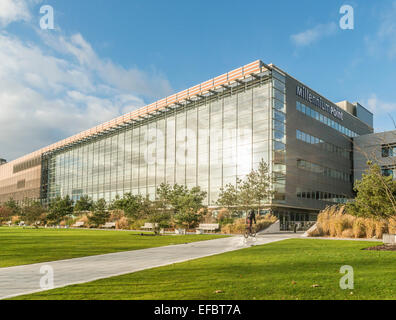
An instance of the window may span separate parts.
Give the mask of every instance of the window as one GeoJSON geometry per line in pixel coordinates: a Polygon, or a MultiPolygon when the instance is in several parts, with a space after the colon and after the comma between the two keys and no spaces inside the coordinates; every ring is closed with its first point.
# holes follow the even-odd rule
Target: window
{"type": "Polygon", "coordinates": [[[396,146],[383,146],[382,149],[382,157],[392,157],[396,156],[396,146]]]}
{"type": "Polygon", "coordinates": [[[355,137],[359,135],[356,133],[344,127],[340,124],[339,123],[334,121],[314,110],[302,103],[297,101],[296,106],[297,110],[318,121],[319,121],[336,130],[343,134],[344,134],[350,137],[355,137]]]}

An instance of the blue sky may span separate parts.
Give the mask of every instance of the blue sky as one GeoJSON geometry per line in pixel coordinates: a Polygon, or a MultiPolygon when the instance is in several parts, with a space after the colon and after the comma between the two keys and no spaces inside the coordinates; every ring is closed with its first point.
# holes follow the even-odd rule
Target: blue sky
{"type": "Polygon", "coordinates": [[[289,0],[267,1],[190,1],[62,0],[0,0],[0,108],[0,156],[10,160],[163,97],[258,59],[275,64],[334,102],[343,100],[358,101],[375,113],[375,128],[378,132],[395,128],[389,115],[396,115],[396,0],[368,1],[293,1],[289,0]],[[39,28],[40,8],[44,5],[51,5],[54,9],[55,30],[43,30],[39,28]],[[346,3],[354,8],[354,30],[343,30],[339,27],[340,7],[346,3]]]}

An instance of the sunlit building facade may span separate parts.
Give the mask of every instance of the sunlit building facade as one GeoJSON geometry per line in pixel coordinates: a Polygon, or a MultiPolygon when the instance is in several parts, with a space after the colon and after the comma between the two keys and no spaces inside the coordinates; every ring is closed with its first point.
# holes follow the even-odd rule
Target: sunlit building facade
{"type": "MultiPolygon", "coordinates": [[[[166,98],[133,112],[54,144],[25,157],[0,166],[0,190],[7,189],[19,183],[20,189],[15,187],[14,197],[23,192],[23,173],[39,172],[40,182],[35,184],[35,195],[47,204],[58,196],[69,196],[76,200],[84,194],[96,200],[102,198],[108,201],[127,193],[147,195],[154,200],[156,196],[156,189],[161,183],[182,184],[189,187],[198,186],[207,193],[206,205],[215,207],[221,187],[236,183],[238,177],[242,179],[263,160],[270,166],[275,196],[265,204],[264,212],[271,212],[279,216],[282,226],[287,226],[289,222],[314,220],[318,211],[328,205],[342,202],[353,197],[353,138],[373,132],[372,125],[372,114],[357,103],[353,104],[346,101],[335,104],[320,95],[275,66],[257,61],[166,98]],[[12,181],[8,186],[2,181],[12,181]]],[[[12,193],[0,192],[0,201],[12,193]]]]}

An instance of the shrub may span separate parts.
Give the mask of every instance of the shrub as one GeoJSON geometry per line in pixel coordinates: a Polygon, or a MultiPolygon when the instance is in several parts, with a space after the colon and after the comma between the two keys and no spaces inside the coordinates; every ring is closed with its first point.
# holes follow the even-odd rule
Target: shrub
{"type": "Polygon", "coordinates": [[[129,221],[126,217],[122,217],[116,221],[116,229],[121,230],[129,230],[130,226],[129,221]]]}
{"type": "Polygon", "coordinates": [[[330,233],[330,215],[326,208],[324,212],[323,210],[318,216],[318,218],[317,223],[319,227],[319,231],[320,231],[322,235],[329,235],[330,233]]]}
{"type": "Polygon", "coordinates": [[[341,237],[344,238],[353,238],[354,234],[353,230],[351,229],[346,229],[342,232],[341,237]]]}
{"type": "MultiPolygon", "coordinates": [[[[221,227],[221,232],[227,234],[242,234],[245,232],[246,228],[246,221],[244,218],[234,219],[233,223],[226,224],[221,227]]],[[[257,232],[261,231],[265,229],[277,221],[276,217],[270,214],[265,215],[267,216],[262,217],[258,217],[256,218],[256,222],[257,222],[255,226],[257,232]]]]}
{"type": "Polygon", "coordinates": [[[329,233],[330,237],[336,237],[337,233],[336,226],[336,221],[334,217],[331,219],[329,219],[329,233]]]}
{"type": "Polygon", "coordinates": [[[12,216],[11,219],[12,224],[16,224],[15,225],[19,224],[20,220],[21,221],[19,216],[12,216]]]}
{"type": "Polygon", "coordinates": [[[110,212],[110,216],[109,221],[115,221],[119,220],[124,217],[125,217],[125,215],[124,211],[119,209],[115,209],[110,212]]]}
{"type": "Polygon", "coordinates": [[[149,221],[146,219],[135,219],[137,220],[132,220],[129,222],[129,226],[131,230],[140,230],[141,227],[147,222],[149,221]]]}
{"type": "Polygon", "coordinates": [[[382,239],[384,233],[386,233],[388,228],[388,222],[385,220],[379,220],[375,222],[375,235],[377,239],[382,239]]]}
{"type": "Polygon", "coordinates": [[[366,237],[370,239],[374,237],[375,233],[375,229],[376,229],[375,225],[375,221],[373,219],[367,218],[365,219],[365,223],[366,237]]]}
{"type": "Polygon", "coordinates": [[[88,226],[89,222],[89,218],[86,214],[82,216],[76,221],[79,222],[84,222],[84,226],[88,226]]]}
{"type": "Polygon", "coordinates": [[[366,236],[365,229],[365,220],[362,218],[356,218],[353,224],[353,229],[352,227],[354,237],[357,238],[361,238],[366,236]]]}
{"type": "Polygon", "coordinates": [[[225,220],[230,220],[228,219],[232,216],[231,215],[228,209],[224,208],[221,208],[223,209],[220,209],[217,215],[217,220],[220,224],[221,223],[225,220]]]}
{"type": "Polygon", "coordinates": [[[389,234],[396,234],[396,216],[394,219],[390,218],[389,220],[388,229],[389,234]]]}

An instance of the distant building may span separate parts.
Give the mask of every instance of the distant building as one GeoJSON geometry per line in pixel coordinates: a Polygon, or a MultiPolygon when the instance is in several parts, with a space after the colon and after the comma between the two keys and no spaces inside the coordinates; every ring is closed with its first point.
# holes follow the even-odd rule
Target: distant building
{"type": "Polygon", "coordinates": [[[387,176],[391,176],[396,179],[396,130],[392,131],[364,135],[354,138],[354,180],[360,180],[364,172],[368,167],[367,162],[371,161],[378,164],[381,168],[384,175],[387,176]]]}

